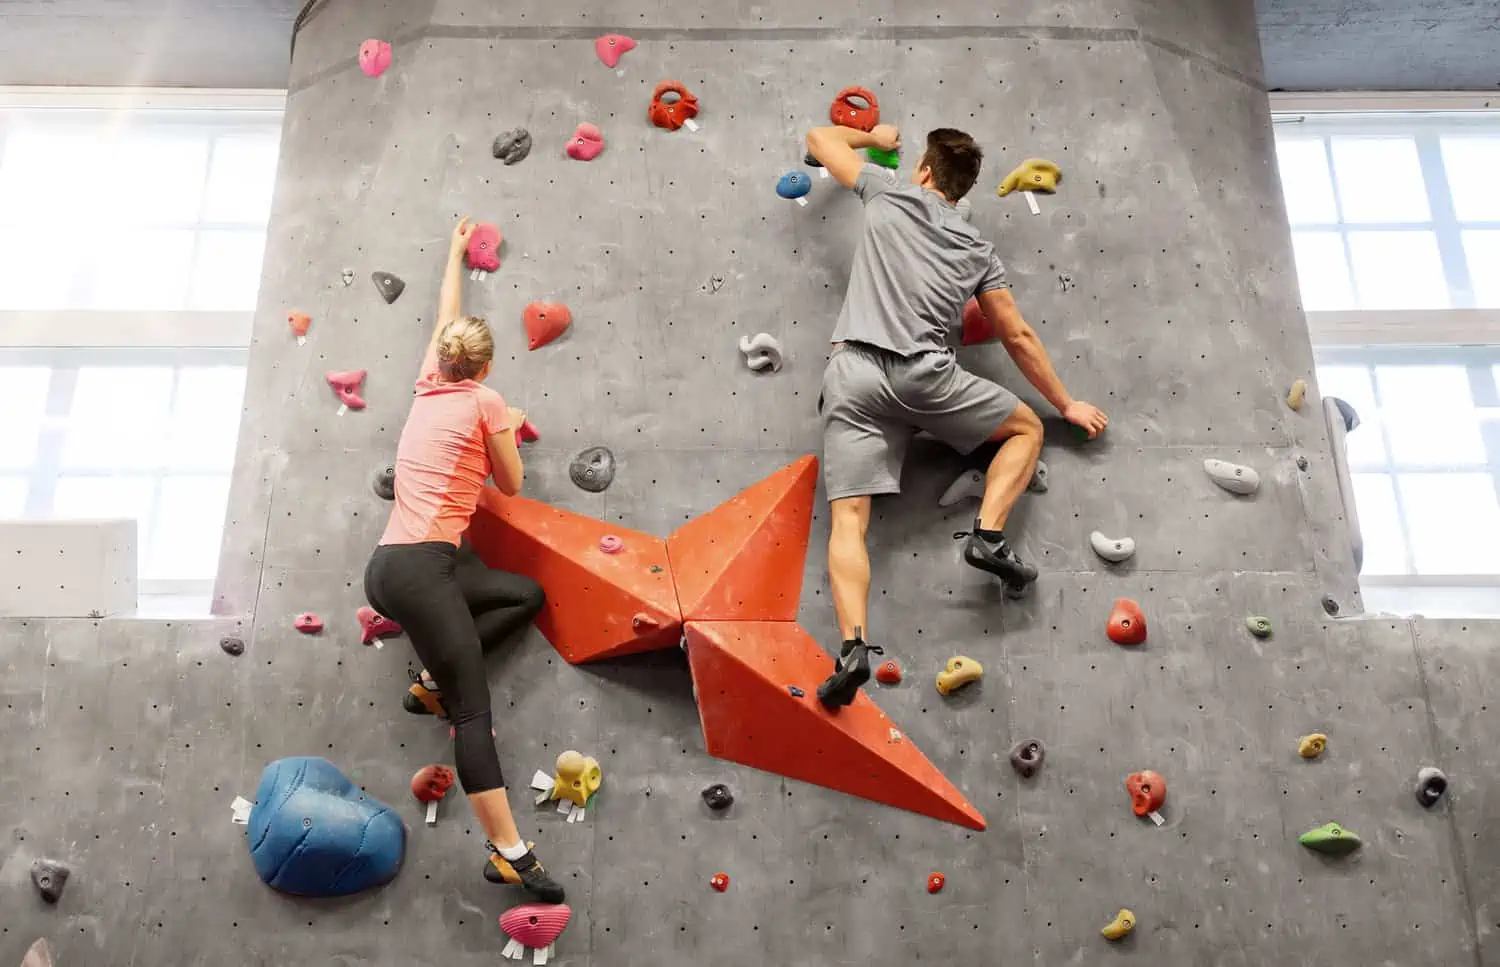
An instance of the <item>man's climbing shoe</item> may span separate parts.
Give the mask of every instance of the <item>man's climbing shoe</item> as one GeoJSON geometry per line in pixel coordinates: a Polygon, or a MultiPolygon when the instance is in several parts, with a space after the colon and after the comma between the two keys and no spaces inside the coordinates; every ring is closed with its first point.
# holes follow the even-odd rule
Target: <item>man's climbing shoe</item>
{"type": "Polygon", "coordinates": [[[420,715],[434,715],[440,718],[446,718],[446,713],[441,701],[441,693],[431,678],[413,671],[409,672],[412,683],[403,699],[403,707],[410,713],[420,715]]]}
{"type": "Polygon", "coordinates": [[[562,903],[565,899],[565,892],[562,886],[553,880],[532,851],[533,843],[527,842],[528,852],[518,860],[511,861],[502,856],[492,844],[486,843],[491,855],[484,869],[484,878],[489,882],[522,886],[541,901],[547,903],[562,903]]]}
{"type": "Polygon", "coordinates": [[[829,709],[847,706],[853,702],[859,690],[871,677],[869,653],[884,654],[881,647],[867,644],[862,638],[862,629],[856,628],[856,638],[842,642],[839,659],[835,663],[835,672],[818,687],[817,694],[820,702],[829,709]]]}
{"type": "Polygon", "coordinates": [[[962,553],[965,563],[1001,578],[1008,587],[1023,587],[1037,580],[1038,572],[1036,568],[1021,561],[1000,531],[982,532],[977,519],[971,532],[955,532],[954,539],[967,539],[962,553]],[[993,540],[986,538],[983,534],[997,534],[998,538],[993,540]]]}

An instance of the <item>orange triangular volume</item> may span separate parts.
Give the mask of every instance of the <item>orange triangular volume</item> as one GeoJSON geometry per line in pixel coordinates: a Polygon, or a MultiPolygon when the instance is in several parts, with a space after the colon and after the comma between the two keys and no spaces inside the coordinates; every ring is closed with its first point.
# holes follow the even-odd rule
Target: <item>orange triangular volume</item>
{"type": "Polygon", "coordinates": [[[799,604],[804,563],[815,496],[817,459],[807,455],[676,530],[667,541],[684,620],[795,620],[799,604]]]}
{"type": "Polygon", "coordinates": [[[567,662],[575,664],[675,646],[680,643],[681,621],[664,541],[652,535],[612,525],[521,497],[506,497],[491,488],[484,491],[467,536],[487,566],[526,575],[542,585],[548,600],[537,620],[537,626],[567,662]],[[623,545],[614,553],[606,553],[599,545],[605,535],[617,536],[623,545]]]}
{"type": "Polygon", "coordinates": [[[895,724],[862,692],[851,705],[831,714],[816,700],[816,686],[832,672],[833,661],[800,626],[792,622],[686,622],[687,648],[707,750],[715,756],[975,829],[985,829],[985,819],[902,733],[891,734],[895,724]],[[804,694],[794,697],[787,686],[798,686],[804,694]]]}

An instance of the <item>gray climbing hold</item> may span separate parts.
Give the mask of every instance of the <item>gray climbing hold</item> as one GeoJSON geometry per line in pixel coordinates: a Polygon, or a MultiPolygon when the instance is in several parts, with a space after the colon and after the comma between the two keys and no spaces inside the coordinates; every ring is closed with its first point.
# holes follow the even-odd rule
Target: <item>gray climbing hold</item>
{"type": "Polygon", "coordinates": [[[1309,466],[1309,462],[1306,456],[1299,455],[1296,459],[1296,464],[1299,470],[1304,472],[1308,470],[1309,466]]]}
{"type": "Polygon", "coordinates": [[[966,221],[971,221],[972,217],[972,204],[968,198],[964,197],[955,203],[955,207],[962,218],[966,221]]]}
{"type": "Polygon", "coordinates": [[[742,336],[739,342],[739,349],[746,357],[746,365],[752,370],[758,372],[769,369],[773,372],[779,371],[783,364],[782,348],[778,340],[769,334],[762,332],[752,336],[742,336]]]}
{"type": "Polygon", "coordinates": [[[1132,538],[1126,537],[1117,539],[1111,538],[1096,530],[1091,532],[1089,540],[1092,549],[1100,558],[1113,563],[1120,563],[1132,557],[1135,551],[1135,543],[1132,538]]]}
{"type": "Polygon", "coordinates": [[[1358,414],[1350,404],[1339,398],[1332,398],[1335,407],[1339,412],[1344,423],[1346,432],[1351,432],[1361,424],[1358,414]]]}
{"type": "Polygon", "coordinates": [[[519,162],[527,157],[532,146],[532,137],[525,128],[516,128],[501,133],[495,139],[492,146],[492,153],[494,157],[501,160],[508,166],[519,162]]]}
{"type": "Polygon", "coordinates": [[[352,285],[355,277],[355,270],[351,268],[343,268],[341,275],[342,284],[346,287],[352,285]]]}
{"type": "Polygon", "coordinates": [[[405,282],[396,275],[386,272],[376,272],[372,274],[372,279],[384,301],[388,304],[392,304],[403,293],[405,286],[405,282]]]}
{"type": "Polygon", "coordinates": [[[1446,776],[1440,769],[1433,767],[1422,767],[1417,774],[1415,792],[1416,798],[1423,807],[1430,808],[1442,798],[1448,786],[1448,780],[1446,776]]]}
{"type": "Polygon", "coordinates": [[[734,798],[730,789],[724,783],[716,783],[702,789],[701,795],[705,803],[711,810],[718,811],[725,809],[733,804],[734,798]]]}
{"type": "Polygon", "coordinates": [[[395,465],[386,465],[377,469],[372,480],[372,487],[377,496],[386,500],[394,500],[395,494],[395,465]]]}
{"type": "Polygon", "coordinates": [[[1075,284],[1073,276],[1070,273],[1062,272],[1058,274],[1058,279],[1061,291],[1066,292],[1071,290],[1075,284]]]}
{"type": "Polygon", "coordinates": [[[1324,595],[1321,600],[1322,606],[1326,613],[1331,616],[1337,616],[1340,610],[1338,602],[1330,595],[1324,595]]]}
{"type": "Polygon", "coordinates": [[[1040,739],[1030,738],[1021,741],[1014,745],[1009,754],[1010,763],[1017,773],[1024,778],[1031,778],[1041,769],[1045,756],[1045,749],[1040,739]]]}
{"type": "Polygon", "coordinates": [[[586,491],[594,493],[602,492],[609,487],[614,477],[616,464],[614,455],[607,447],[595,446],[580,451],[571,461],[569,471],[570,478],[575,485],[586,491]]]}
{"type": "Polygon", "coordinates": [[[1249,467],[1215,459],[1206,459],[1203,464],[1205,470],[1214,482],[1225,490],[1238,495],[1253,495],[1258,489],[1260,481],[1257,471],[1249,467]]]}
{"type": "Polygon", "coordinates": [[[231,656],[236,657],[242,655],[245,649],[245,645],[242,638],[235,636],[225,636],[220,639],[219,644],[222,650],[231,656]]]}
{"type": "Polygon", "coordinates": [[[940,507],[949,507],[968,499],[977,499],[982,498],[985,486],[985,474],[976,468],[963,473],[953,481],[940,497],[938,502],[940,507]]]}
{"type": "Polygon", "coordinates": [[[1048,475],[1048,468],[1044,461],[1038,459],[1032,477],[1027,486],[1027,491],[1038,493],[1045,493],[1049,490],[1048,475]]]}
{"type": "Polygon", "coordinates": [[[43,899],[48,903],[56,903],[60,898],[70,874],[70,869],[59,861],[42,858],[34,861],[31,865],[30,872],[31,880],[43,899]]]}

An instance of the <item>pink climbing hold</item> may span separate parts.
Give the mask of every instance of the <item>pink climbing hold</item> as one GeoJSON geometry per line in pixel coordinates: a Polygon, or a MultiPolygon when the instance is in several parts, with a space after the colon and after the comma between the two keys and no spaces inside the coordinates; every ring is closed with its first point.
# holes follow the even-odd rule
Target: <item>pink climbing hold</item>
{"type": "Polygon", "coordinates": [[[567,904],[551,904],[533,903],[519,905],[508,910],[499,917],[499,925],[508,937],[528,948],[539,950],[546,948],[555,942],[569,922],[571,911],[567,904]]]}
{"type": "Polygon", "coordinates": [[[604,149],[604,142],[601,131],[593,124],[585,122],[578,125],[565,150],[567,155],[575,160],[590,161],[599,155],[604,149]]]}
{"type": "Polygon", "coordinates": [[[357,394],[367,374],[365,369],[352,371],[330,371],[325,373],[325,377],[342,403],[350,409],[363,409],[367,403],[357,394]]]}
{"type": "Polygon", "coordinates": [[[998,339],[998,333],[978,304],[977,299],[971,298],[965,305],[962,316],[962,324],[961,345],[968,346],[992,342],[998,339]]]}
{"type": "Polygon", "coordinates": [[[526,419],[515,431],[516,443],[518,447],[524,443],[533,442],[541,438],[540,432],[530,420],[526,419]]]}
{"type": "Polygon", "coordinates": [[[602,536],[599,541],[599,549],[606,554],[614,554],[619,552],[624,546],[623,541],[619,536],[611,534],[602,536]]]}
{"type": "Polygon", "coordinates": [[[397,635],[403,632],[402,627],[394,621],[381,615],[372,608],[364,605],[357,610],[356,616],[361,628],[361,643],[368,645],[380,638],[390,635],[397,635]]]}
{"type": "Polygon", "coordinates": [[[596,53],[601,61],[609,68],[615,68],[623,54],[634,49],[637,45],[633,38],[620,34],[609,34],[597,38],[595,42],[596,53]]]}
{"type": "Polygon", "coordinates": [[[378,77],[389,67],[392,61],[392,49],[390,43],[374,38],[364,40],[359,49],[358,59],[361,70],[370,77],[378,77]]]}
{"type": "Polygon", "coordinates": [[[304,613],[297,616],[293,622],[295,629],[304,634],[314,634],[320,632],[324,626],[323,621],[315,613],[304,613]]]}
{"type": "Polygon", "coordinates": [[[491,223],[478,223],[474,227],[468,243],[466,254],[467,263],[471,269],[487,272],[493,272],[499,269],[502,237],[497,227],[491,223]]]}
{"type": "Polygon", "coordinates": [[[559,337],[571,325],[571,312],[564,304],[547,302],[533,302],[524,307],[523,320],[528,338],[528,349],[533,351],[549,343],[559,337]]]}

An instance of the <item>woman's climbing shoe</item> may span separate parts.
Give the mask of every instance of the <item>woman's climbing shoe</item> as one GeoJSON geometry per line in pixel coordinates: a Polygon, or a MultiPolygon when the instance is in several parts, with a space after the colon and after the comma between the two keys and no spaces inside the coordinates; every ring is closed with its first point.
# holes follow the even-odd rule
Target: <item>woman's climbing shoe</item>
{"type": "Polygon", "coordinates": [[[410,713],[420,715],[434,715],[441,718],[446,718],[446,713],[441,701],[441,692],[429,676],[415,672],[409,672],[412,683],[403,699],[403,707],[410,713]]]}
{"type": "Polygon", "coordinates": [[[562,903],[565,899],[565,892],[562,886],[554,881],[532,851],[533,843],[527,842],[528,852],[522,857],[513,861],[505,859],[492,844],[486,843],[491,855],[484,869],[484,877],[488,882],[520,885],[544,903],[562,903]]]}

